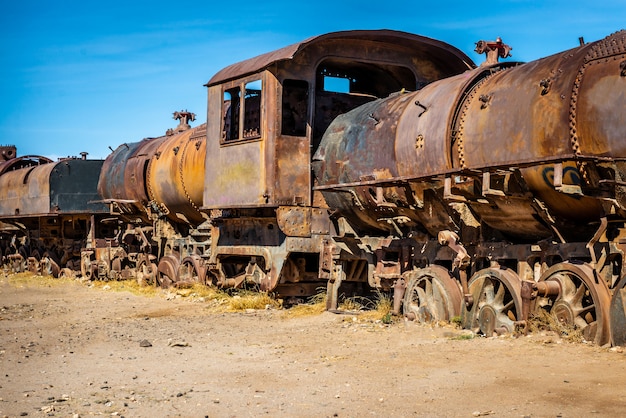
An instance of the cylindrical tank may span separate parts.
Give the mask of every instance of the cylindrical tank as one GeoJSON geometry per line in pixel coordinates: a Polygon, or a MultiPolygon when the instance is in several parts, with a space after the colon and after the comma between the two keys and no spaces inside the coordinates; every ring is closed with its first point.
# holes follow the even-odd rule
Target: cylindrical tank
{"type": "MultiPolygon", "coordinates": [[[[337,118],[329,128],[314,159],[316,176],[329,206],[359,227],[383,230],[385,221],[403,216],[419,222],[432,233],[431,220],[422,213],[429,209],[420,200],[428,189],[443,197],[444,177],[462,189],[464,176],[470,179],[465,195],[473,215],[497,230],[526,239],[543,239],[551,233],[544,219],[536,213],[535,198],[541,200],[549,214],[570,223],[595,220],[603,213],[601,201],[594,197],[572,192],[585,174],[579,160],[611,157],[626,158],[626,126],[623,122],[623,112],[626,107],[626,33],[622,31],[597,42],[526,64],[509,63],[486,65],[454,77],[432,83],[417,92],[376,101],[337,118]],[[491,191],[491,185],[480,185],[484,174],[499,176],[507,183],[507,190],[491,191]],[[561,175],[563,187],[556,190],[552,178],[555,170],[561,175]],[[408,192],[406,184],[411,184],[412,193],[408,192]]],[[[617,166],[612,167],[614,174],[606,175],[619,185],[624,177],[617,166]]]]}
{"type": "Polygon", "coordinates": [[[199,209],[202,205],[204,186],[205,160],[206,154],[206,123],[195,128],[168,137],[160,143],[147,167],[146,176],[146,186],[150,199],[165,209],[167,216],[175,222],[182,222],[194,225],[201,223],[204,219],[199,209]]]}
{"type": "Polygon", "coordinates": [[[139,218],[148,223],[154,220],[154,216],[166,216],[174,222],[196,225],[202,222],[204,218],[198,209],[202,204],[202,197],[204,189],[204,168],[206,152],[206,123],[191,129],[188,122],[195,119],[195,115],[189,111],[174,112],[174,118],[180,121],[176,129],[169,129],[165,135],[157,138],[148,138],[132,144],[122,144],[108,157],[104,163],[98,184],[98,190],[104,200],[115,205],[120,212],[128,218],[139,218]]]}
{"type": "Polygon", "coordinates": [[[186,121],[194,114],[187,112],[175,112],[180,116],[184,116],[177,128],[169,131],[165,136],[145,139],[137,143],[123,144],[107,157],[103,167],[98,186],[98,190],[105,201],[113,202],[122,213],[129,217],[139,217],[148,223],[150,214],[163,215],[178,223],[198,224],[205,220],[198,209],[202,203],[206,146],[206,123],[191,129],[186,121]]]}
{"type": "Polygon", "coordinates": [[[145,182],[145,174],[150,158],[154,155],[154,151],[166,137],[149,138],[139,142],[121,145],[105,160],[98,184],[98,190],[104,201],[115,202],[116,209],[125,215],[139,216],[147,222],[148,220],[145,208],[149,200],[145,182]]]}
{"type": "Polygon", "coordinates": [[[98,177],[102,166],[102,160],[65,159],[61,161],[12,170],[0,175],[0,216],[9,218],[13,217],[76,214],[106,213],[107,209],[102,203],[97,203],[100,199],[96,189],[98,177]]]}

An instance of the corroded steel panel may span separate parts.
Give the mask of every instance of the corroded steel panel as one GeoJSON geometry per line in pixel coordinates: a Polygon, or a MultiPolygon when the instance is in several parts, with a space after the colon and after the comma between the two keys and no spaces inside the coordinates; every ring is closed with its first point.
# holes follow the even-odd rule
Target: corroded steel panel
{"type": "Polygon", "coordinates": [[[151,157],[146,172],[146,182],[149,198],[162,208],[173,221],[198,224],[204,219],[197,208],[201,205],[203,189],[202,180],[204,179],[206,150],[206,124],[175,134],[162,141],[151,157]]]}
{"type": "MultiPolygon", "coordinates": [[[[405,89],[411,91],[437,80],[474,68],[472,61],[456,48],[441,42],[411,34],[385,30],[340,32],[312,38],[299,44],[236,64],[221,71],[209,83],[206,190],[204,197],[204,208],[215,208],[293,205],[309,205],[311,200],[311,151],[316,149],[323,133],[334,117],[360,105],[405,89]],[[262,77],[264,86],[263,101],[261,112],[263,123],[260,137],[254,142],[249,141],[227,142],[222,139],[224,91],[262,77]],[[306,128],[297,134],[281,134],[281,124],[285,103],[280,102],[286,80],[296,80],[308,85],[307,96],[306,128]],[[326,90],[324,84],[325,77],[336,73],[349,75],[350,91],[326,90]]],[[[377,150],[379,156],[386,154],[393,158],[393,144],[390,148],[377,150]]],[[[377,157],[363,154],[363,165],[377,157]]],[[[379,174],[383,176],[396,175],[383,170],[379,174]]]]}
{"type": "Polygon", "coordinates": [[[148,164],[156,149],[166,137],[145,139],[136,143],[120,145],[105,161],[100,176],[98,188],[102,198],[106,201],[114,201],[120,211],[126,214],[139,214],[144,217],[146,216],[145,208],[149,200],[145,182],[145,176],[148,164]]]}
{"type": "Polygon", "coordinates": [[[45,214],[50,212],[50,194],[49,181],[50,173],[54,167],[54,164],[46,164],[41,166],[35,166],[9,172],[0,176],[0,214],[7,217],[16,216],[20,216],[28,214],[45,214]]]}
{"type": "Polygon", "coordinates": [[[68,159],[56,163],[50,175],[50,210],[59,214],[82,213],[105,213],[109,210],[104,204],[95,202],[102,200],[97,191],[97,184],[100,172],[103,164],[103,160],[92,160],[68,159]]]}
{"type": "Polygon", "coordinates": [[[101,160],[85,160],[69,159],[58,162],[25,168],[4,173],[0,178],[0,215],[9,217],[30,216],[39,216],[49,214],[63,214],[99,212],[106,212],[106,207],[91,202],[100,200],[97,190],[97,181],[102,164],[101,160]]]}
{"type": "Polygon", "coordinates": [[[452,168],[451,144],[447,140],[451,123],[460,93],[482,70],[472,70],[440,82],[435,82],[412,94],[404,108],[398,109],[398,113],[390,116],[398,120],[398,131],[396,137],[395,151],[399,176],[422,177],[444,172],[452,168]]]}
{"type": "Polygon", "coordinates": [[[626,31],[620,31],[591,46],[587,51],[584,64],[578,70],[578,82],[574,84],[572,99],[570,103],[570,114],[576,124],[570,127],[571,140],[576,152],[585,155],[595,155],[626,156],[625,125],[624,109],[626,109],[626,31]]]}

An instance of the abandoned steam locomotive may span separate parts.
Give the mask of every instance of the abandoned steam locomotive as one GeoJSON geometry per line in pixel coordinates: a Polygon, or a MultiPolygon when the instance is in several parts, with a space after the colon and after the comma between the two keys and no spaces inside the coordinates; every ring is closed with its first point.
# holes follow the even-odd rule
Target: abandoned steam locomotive
{"type": "Polygon", "coordinates": [[[321,285],[327,289],[327,308],[336,310],[340,294],[379,289],[394,292],[394,309],[417,321],[446,320],[460,316],[464,326],[488,334],[512,331],[537,310],[544,310],[561,321],[581,329],[586,339],[598,343],[626,344],[626,269],[623,258],[626,242],[626,125],[623,118],[626,101],[626,31],[617,32],[603,39],[530,63],[500,62],[511,50],[502,40],[477,42],[477,52],[486,54],[487,60],[478,66],[457,48],[435,40],[398,31],[343,31],[319,36],[223,69],[208,82],[207,123],[191,129],[188,122],[196,116],[188,112],[175,112],[180,125],[163,136],[120,146],[104,161],[95,162],[90,175],[82,174],[84,190],[70,201],[56,198],[67,190],[52,179],[68,180],[85,160],[39,161],[33,159],[0,172],[0,219],[5,225],[2,243],[5,260],[15,266],[43,266],[54,273],[79,266],[83,276],[106,279],[132,277],[166,286],[195,281],[227,288],[252,284],[287,299],[313,295],[321,285]]]}

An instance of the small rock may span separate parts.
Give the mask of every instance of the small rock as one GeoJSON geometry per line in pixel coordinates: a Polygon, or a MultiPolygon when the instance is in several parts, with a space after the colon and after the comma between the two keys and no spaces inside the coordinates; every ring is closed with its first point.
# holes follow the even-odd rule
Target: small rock
{"type": "Polygon", "coordinates": [[[189,343],[188,343],[184,341],[179,341],[169,340],[168,342],[168,346],[175,347],[186,347],[190,346],[189,343]]]}
{"type": "Polygon", "coordinates": [[[152,344],[147,340],[145,339],[140,341],[140,347],[152,347],[152,344]]]}
{"type": "Polygon", "coordinates": [[[111,288],[111,286],[110,285],[106,285],[101,289],[106,290],[110,290],[111,288]]]}

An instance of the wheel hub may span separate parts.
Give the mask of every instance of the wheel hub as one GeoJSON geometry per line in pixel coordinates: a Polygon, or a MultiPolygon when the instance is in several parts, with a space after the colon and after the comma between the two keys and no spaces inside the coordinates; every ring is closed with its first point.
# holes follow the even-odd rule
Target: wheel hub
{"type": "Polygon", "coordinates": [[[478,319],[480,331],[487,336],[492,336],[495,330],[496,326],[496,322],[497,314],[494,308],[490,305],[486,305],[481,307],[479,312],[478,319]]]}
{"type": "Polygon", "coordinates": [[[575,321],[575,315],[569,303],[562,300],[558,300],[555,304],[552,309],[552,313],[554,316],[561,324],[573,326],[575,324],[574,319],[575,321]]]}
{"type": "Polygon", "coordinates": [[[425,306],[421,306],[418,308],[417,315],[418,321],[424,323],[428,323],[433,321],[433,316],[429,308],[425,306]]]}

